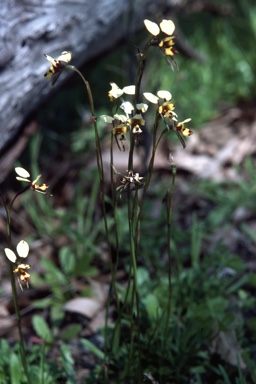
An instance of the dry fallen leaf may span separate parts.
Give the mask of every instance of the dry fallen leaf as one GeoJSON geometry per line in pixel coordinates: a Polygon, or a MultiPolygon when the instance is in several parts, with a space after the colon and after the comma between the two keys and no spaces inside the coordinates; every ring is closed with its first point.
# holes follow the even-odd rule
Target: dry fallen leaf
{"type": "Polygon", "coordinates": [[[68,312],[74,312],[82,315],[88,318],[89,319],[93,318],[96,314],[101,308],[102,307],[102,303],[98,300],[92,298],[86,297],[82,297],[78,298],[75,298],[70,300],[64,305],[63,309],[68,312]]]}

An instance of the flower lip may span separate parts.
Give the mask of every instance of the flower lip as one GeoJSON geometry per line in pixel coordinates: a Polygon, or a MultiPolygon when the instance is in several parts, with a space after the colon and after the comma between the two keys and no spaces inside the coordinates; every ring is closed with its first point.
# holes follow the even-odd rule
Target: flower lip
{"type": "Polygon", "coordinates": [[[174,36],[170,36],[172,37],[167,37],[160,41],[158,45],[159,45],[159,47],[164,49],[165,51],[165,55],[169,56],[173,56],[179,53],[173,48],[174,44],[174,36]]]}
{"type": "Polygon", "coordinates": [[[192,119],[190,118],[185,119],[184,121],[180,122],[176,125],[175,130],[179,132],[185,137],[192,135],[193,133],[189,128],[185,127],[185,125],[186,123],[191,121],[192,119]]]}
{"type": "Polygon", "coordinates": [[[145,123],[146,123],[141,114],[135,114],[129,121],[132,126],[141,125],[143,125],[144,127],[145,123]]]}

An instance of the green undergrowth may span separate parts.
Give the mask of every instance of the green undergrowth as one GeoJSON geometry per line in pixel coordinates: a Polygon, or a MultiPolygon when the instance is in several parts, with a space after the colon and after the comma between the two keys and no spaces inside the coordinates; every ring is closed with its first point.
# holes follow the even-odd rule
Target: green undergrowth
{"type": "MultiPolygon", "coordinates": [[[[236,207],[241,206],[241,201],[253,212],[256,208],[254,200],[255,188],[252,159],[248,159],[243,172],[245,179],[244,183],[213,183],[209,181],[191,184],[191,192],[208,207],[202,218],[198,207],[189,207],[190,224],[185,227],[180,215],[186,208],[186,195],[182,207],[174,206],[171,245],[172,260],[171,269],[171,290],[168,285],[165,215],[165,208],[160,186],[153,187],[145,204],[145,212],[142,219],[141,247],[137,273],[140,296],[140,330],[135,338],[133,347],[143,358],[129,362],[129,339],[130,329],[124,318],[119,327],[119,343],[116,349],[108,352],[107,362],[103,350],[90,343],[85,346],[95,358],[95,365],[85,383],[134,383],[133,371],[140,369],[142,382],[173,383],[239,383],[251,383],[256,380],[254,366],[255,352],[252,341],[256,339],[255,318],[255,273],[249,273],[239,251],[231,252],[221,240],[211,243],[211,237],[220,227],[233,228],[232,216],[236,207]],[[171,308],[168,307],[168,296],[171,295],[171,308]],[[108,381],[105,375],[106,363],[108,368],[108,381]],[[170,321],[165,322],[167,315],[170,321]]],[[[27,212],[36,228],[35,236],[57,242],[58,236],[65,234],[68,240],[65,246],[56,249],[58,264],[41,256],[39,261],[44,271],[32,277],[32,285],[37,286],[46,285],[51,287],[51,297],[37,300],[32,304],[39,312],[47,308],[50,316],[50,327],[47,331],[49,351],[57,340],[61,345],[67,343],[68,338],[63,341],[60,329],[63,319],[62,307],[67,299],[77,296],[90,296],[90,291],[74,292],[72,282],[82,278],[97,278],[108,270],[100,256],[100,250],[95,244],[104,243],[104,227],[95,219],[95,212],[88,211],[97,194],[97,181],[90,195],[83,193],[78,181],[71,207],[48,210],[39,198],[30,199],[30,206],[27,212]]],[[[121,225],[119,231],[122,251],[120,255],[119,270],[126,274],[129,267],[129,247],[127,247],[128,226],[121,225]]],[[[70,339],[80,337],[81,328],[79,322],[71,324],[70,339]]],[[[36,334],[42,337],[46,325],[37,318],[34,324],[36,334]]],[[[121,305],[126,293],[126,278],[119,281],[121,305]]],[[[125,201],[120,200],[120,222],[126,222],[125,201]]],[[[95,178],[93,172],[83,183],[83,188],[87,189],[86,182],[90,185],[95,178]]],[[[249,241],[255,238],[251,232],[246,231],[245,223],[242,228],[249,241]]],[[[108,338],[116,338],[115,333],[110,324],[108,338]]],[[[71,358],[70,369],[75,369],[75,363],[71,358]]],[[[27,208],[28,202],[24,194],[23,203],[27,208]]],[[[82,171],[78,177],[85,178],[82,171]]],[[[70,382],[76,382],[75,375],[70,382]]],[[[50,364],[46,357],[45,364],[50,364]]]]}

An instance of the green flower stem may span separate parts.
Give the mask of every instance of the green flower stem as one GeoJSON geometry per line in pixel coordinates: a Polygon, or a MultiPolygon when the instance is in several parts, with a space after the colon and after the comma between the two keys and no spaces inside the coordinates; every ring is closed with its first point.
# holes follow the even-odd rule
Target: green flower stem
{"type": "MultiPolygon", "coordinates": [[[[128,293],[132,288],[131,309],[130,319],[131,325],[131,331],[130,350],[129,357],[132,362],[135,351],[134,348],[134,339],[136,331],[134,316],[133,317],[134,303],[136,310],[136,323],[138,327],[138,336],[140,332],[140,318],[139,295],[137,279],[137,256],[139,240],[139,233],[140,211],[141,211],[138,194],[138,190],[137,189],[134,196],[129,185],[127,191],[128,218],[129,222],[130,250],[130,258],[131,262],[129,271],[127,295],[125,296],[124,308],[129,297],[128,293]]],[[[136,77],[136,82],[134,103],[135,105],[139,102],[141,82],[146,64],[146,55],[152,41],[152,37],[145,47],[142,53],[139,53],[140,61],[136,77]]],[[[128,161],[128,171],[133,171],[133,161],[135,145],[135,139],[133,133],[130,131],[130,147],[128,161]]],[[[140,371],[138,368],[137,374],[139,379],[140,371]]]]}
{"type": "MultiPolygon", "coordinates": [[[[143,51],[144,52],[139,52],[140,61],[139,64],[138,70],[136,75],[135,94],[134,101],[134,105],[138,104],[140,96],[140,92],[141,82],[143,75],[146,63],[146,57],[147,52],[151,45],[151,40],[152,42],[153,38],[151,38],[146,45],[143,51]]],[[[130,146],[128,162],[128,170],[133,170],[133,157],[135,145],[135,141],[134,136],[132,132],[130,132],[130,146]]]]}
{"type": "Polygon", "coordinates": [[[24,338],[22,330],[21,318],[18,305],[18,299],[16,286],[15,279],[13,271],[13,265],[10,261],[9,263],[9,267],[11,283],[13,300],[14,304],[15,311],[18,328],[19,335],[20,341],[20,348],[22,365],[27,379],[27,384],[31,384],[30,376],[29,375],[27,361],[26,357],[25,348],[24,338]]]}
{"type": "MultiPolygon", "coordinates": [[[[115,179],[114,166],[113,145],[113,141],[114,135],[111,134],[110,158],[110,171],[112,199],[113,201],[113,209],[114,223],[115,241],[116,253],[115,260],[114,275],[112,276],[114,281],[115,281],[116,274],[118,266],[119,260],[119,244],[118,227],[117,206],[117,200],[115,190],[115,179]]],[[[118,307],[118,311],[120,305],[119,300],[117,301],[118,307]]]]}
{"type": "MultiPolygon", "coordinates": [[[[85,85],[87,92],[94,126],[95,138],[96,154],[98,170],[100,181],[100,187],[102,204],[104,221],[106,237],[107,238],[109,253],[111,275],[112,279],[110,287],[109,292],[108,298],[106,306],[106,326],[107,324],[110,302],[113,289],[115,297],[118,311],[119,311],[120,306],[118,293],[116,285],[116,272],[117,268],[118,258],[117,258],[115,266],[112,257],[110,238],[108,226],[107,215],[105,201],[105,192],[104,173],[104,169],[103,165],[101,145],[97,124],[97,119],[95,113],[94,103],[92,94],[89,82],[85,79],[81,72],[74,66],[67,66],[64,68],[75,71],[81,78],[85,85]]],[[[117,226],[116,207],[115,203],[114,208],[115,229],[116,239],[118,239],[117,226]]],[[[111,179],[113,185],[113,171],[111,166],[111,179]]],[[[105,339],[106,341],[107,329],[107,325],[105,328],[105,339]]],[[[111,156],[111,164],[113,164],[113,152],[111,156]]],[[[107,356],[106,349],[104,354],[107,356]]],[[[112,145],[113,148],[113,142],[112,145]]]]}
{"type": "Polygon", "coordinates": [[[171,313],[171,308],[172,288],[172,284],[171,280],[172,272],[172,267],[171,260],[172,262],[171,245],[171,225],[172,215],[173,197],[175,184],[176,172],[176,166],[172,160],[171,167],[171,184],[169,189],[166,194],[165,198],[167,217],[167,240],[168,248],[167,246],[168,258],[168,295],[167,310],[165,315],[164,332],[164,348],[166,347],[166,343],[168,339],[167,335],[168,331],[169,320],[171,313]]]}
{"type": "MultiPolygon", "coordinates": [[[[25,348],[24,338],[22,330],[21,318],[18,303],[18,298],[15,279],[13,269],[13,263],[9,261],[9,270],[11,283],[14,306],[17,323],[19,335],[19,340],[22,365],[27,379],[27,384],[32,384],[29,374],[28,370],[28,366],[26,357],[25,348]]],[[[11,250],[13,248],[11,238],[11,213],[14,202],[19,195],[28,190],[30,186],[23,189],[15,195],[15,196],[8,207],[0,191],[0,196],[4,206],[6,212],[7,228],[7,234],[8,246],[11,250]]]]}
{"type": "Polygon", "coordinates": [[[151,43],[154,39],[154,37],[151,37],[145,46],[143,52],[139,52],[138,56],[139,54],[140,61],[136,77],[136,81],[135,100],[135,106],[138,102],[140,97],[140,92],[141,82],[143,75],[146,63],[147,52],[151,46],[151,43]]]}
{"type": "MultiPolygon", "coordinates": [[[[89,100],[90,110],[91,108],[92,119],[94,127],[96,144],[96,151],[98,168],[100,179],[101,185],[104,189],[104,174],[102,156],[101,146],[97,125],[94,104],[93,98],[89,82],[85,79],[81,72],[74,66],[67,65],[65,68],[71,70],[75,71],[81,78],[85,85],[87,92],[89,100]]],[[[102,194],[102,199],[104,199],[104,195],[103,190],[101,190],[102,194]]],[[[108,229],[107,232],[108,234],[108,229]]]]}
{"type": "Polygon", "coordinates": [[[109,248],[110,254],[111,266],[111,270],[113,269],[112,262],[111,251],[111,247],[109,237],[109,231],[108,226],[106,209],[105,202],[104,198],[105,198],[104,172],[103,162],[102,157],[101,144],[97,125],[93,98],[89,82],[85,79],[81,72],[74,66],[69,65],[64,68],[75,71],[81,78],[85,85],[87,92],[89,100],[90,110],[91,108],[92,119],[94,127],[95,137],[96,153],[97,163],[100,180],[100,187],[102,204],[104,220],[105,230],[109,248]]]}

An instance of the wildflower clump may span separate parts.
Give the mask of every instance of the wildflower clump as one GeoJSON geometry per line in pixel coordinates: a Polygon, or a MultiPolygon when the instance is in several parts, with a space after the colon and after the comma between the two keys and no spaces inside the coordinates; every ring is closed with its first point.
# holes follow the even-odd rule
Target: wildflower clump
{"type": "MultiPolygon", "coordinates": [[[[143,132],[142,127],[145,126],[146,122],[142,115],[142,113],[146,112],[148,107],[147,104],[143,103],[138,104],[134,107],[131,102],[127,101],[123,101],[119,107],[126,115],[117,113],[112,116],[106,115],[99,116],[104,122],[112,124],[112,133],[114,136],[119,149],[121,149],[119,142],[120,140],[123,151],[125,150],[124,143],[126,140],[126,133],[135,134],[135,138],[137,141],[137,136],[143,132]]],[[[121,89],[118,85],[114,83],[110,83],[111,89],[108,93],[109,98],[112,102],[123,95],[124,93],[128,95],[135,95],[135,86],[133,85],[127,86],[121,89]]]]}

